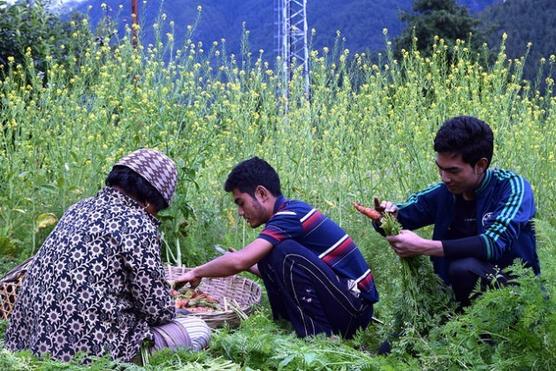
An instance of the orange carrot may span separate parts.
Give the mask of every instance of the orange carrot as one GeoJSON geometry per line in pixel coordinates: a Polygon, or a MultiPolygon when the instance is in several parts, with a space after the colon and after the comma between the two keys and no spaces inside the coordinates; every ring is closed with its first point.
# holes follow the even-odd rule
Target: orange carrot
{"type": "Polygon", "coordinates": [[[354,201],[353,205],[356,209],[357,211],[371,219],[375,221],[376,221],[380,220],[382,216],[381,213],[374,209],[369,207],[366,207],[354,201]]]}
{"type": "Polygon", "coordinates": [[[181,309],[182,309],[186,308],[188,304],[188,300],[186,299],[177,299],[175,303],[176,308],[181,309]]]}

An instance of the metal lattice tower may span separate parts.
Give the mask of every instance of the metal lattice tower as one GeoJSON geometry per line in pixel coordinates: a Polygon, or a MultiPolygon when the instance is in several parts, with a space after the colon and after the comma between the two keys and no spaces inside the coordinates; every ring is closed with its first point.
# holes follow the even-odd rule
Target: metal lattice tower
{"type": "Polygon", "coordinates": [[[298,66],[302,66],[305,93],[308,98],[309,94],[309,63],[308,40],[308,33],[306,11],[307,0],[274,0],[274,5],[276,16],[276,52],[281,58],[281,71],[283,75],[283,82],[282,95],[289,96],[289,82],[293,74],[292,67],[298,66]]]}

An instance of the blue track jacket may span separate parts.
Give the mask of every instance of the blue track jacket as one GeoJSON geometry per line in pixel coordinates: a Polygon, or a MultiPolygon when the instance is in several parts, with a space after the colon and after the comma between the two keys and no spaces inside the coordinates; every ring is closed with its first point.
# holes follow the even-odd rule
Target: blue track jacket
{"type": "Polygon", "coordinates": [[[448,285],[448,263],[453,260],[468,257],[474,257],[491,263],[503,268],[513,263],[516,258],[520,258],[526,265],[531,267],[537,275],[541,272],[537,254],[533,218],[536,211],[531,185],[522,177],[510,171],[499,169],[488,169],[480,186],[476,191],[477,235],[455,240],[445,241],[454,213],[455,197],[442,182],[410,196],[406,203],[399,204],[398,218],[404,229],[414,230],[434,223],[433,240],[442,240],[445,257],[431,257],[435,271],[448,285]]]}

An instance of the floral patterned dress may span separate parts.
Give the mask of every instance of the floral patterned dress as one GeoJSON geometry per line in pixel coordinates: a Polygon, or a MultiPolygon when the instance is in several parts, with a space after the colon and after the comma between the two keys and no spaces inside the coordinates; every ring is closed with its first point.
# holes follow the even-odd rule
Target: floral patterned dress
{"type": "Polygon", "coordinates": [[[160,256],[159,222],[144,210],[137,202],[113,188],[107,186],[94,197],[83,200],[70,207],[39,250],[28,272],[19,294],[6,334],[6,347],[11,350],[29,349],[36,355],[48,353],[55,358],[67,361],[78,352],[99,356],[107,354],[116,359],[130,361],[138,352],[143,340],[153,338],[150,328],[168,322],[175,317],[174,303],[170,296],[160,256]]]}

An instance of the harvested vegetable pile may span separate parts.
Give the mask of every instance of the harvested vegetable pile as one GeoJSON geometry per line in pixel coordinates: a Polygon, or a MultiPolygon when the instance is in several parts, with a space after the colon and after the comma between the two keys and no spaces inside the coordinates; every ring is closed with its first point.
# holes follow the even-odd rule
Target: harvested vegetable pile
{"type": "Polygon", "coordinates": [[[189,288],[184,287],[178,290],[171,290],[171,294],[175,299],[175,303],[176,309],[185,309],[190,312],[197,313],[209,312],[221,310],[218,300],[211,296],[197,289],[189,288]]]}
{"type": "MultiPolygon", "coordinates": [[[[413,257],[399,258],[401,265],[401,279],[399,296],[397,297],[390,336],[396,337],[410,335],[421,337],[426,335],[431,329],[441,325],[454,309],[454,302],[451,291],[434,272],[430,260],[425,256],[415,256],[413,257]]],[[[386,236],[395,236],[401,232],[402,227],[393,214],[389,213],[381,213],[376,210],[354,203],[355,208],[364,215],[379,223],[386,236]]],[[[411,343],[399,343],[397,349],[402,352],[414,352],[417,344],[411,343]]]]}

